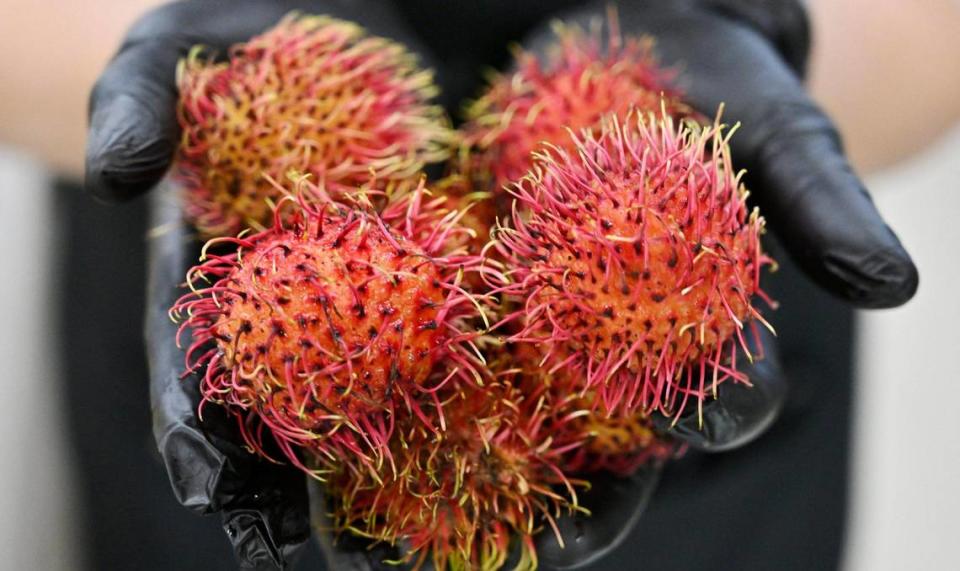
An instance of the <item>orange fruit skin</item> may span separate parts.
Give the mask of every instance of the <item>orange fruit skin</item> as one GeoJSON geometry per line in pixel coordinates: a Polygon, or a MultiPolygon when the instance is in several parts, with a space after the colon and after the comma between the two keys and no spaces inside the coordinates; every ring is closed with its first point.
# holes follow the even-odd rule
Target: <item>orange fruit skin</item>
{"type": "Polygon", "coordinates": [[[552,402],[545,385],[511,367],[514,359],[499,350],[492,350],[488,378],[483,387],[452,383],[441,390],[447,429],[433,435],[420,424],[410,423],[399,426],[393,448],[396,471],[385,469],[374,478],[369,472],[340,471],[329,478],[335,528],[344,532],[359,530],[363,536],[393,544],[403,540],[405,560],[418,568],[430,561],[435,569],[497,569],[506,563],[512,541],[517,538],[522,560],[536,563],[533,536],[544,523],[550,526],[559,513],[576,509],[575,488],[585,483],[566,477],[559,466],[566,451],[558,445],[557,434],[566,405],[552,402]]]}
{"type": "Polygon", "coordinates": [[[309,383],[300,390],[283,392],[283,403],[271,403],[300,415],[298,396],[309,401],[302,414],[323,416],[332,413],[350,417],[388,407],[392,391],[408,392],[423,384],[431,371],[444,333],[439,326],[439,313],[445,302],[440,273],[419,247],[401,238],[388,239],[380,228],[355,225],[351,229],[330,225],[319,237],[282,232],[263,241],[242,259],[228,280],[243,295],[228,305],[216,323],[216,334],[226,367],[237,367],[253,402],[279,385],[309,383]]]}
{"type": "Polygon", "coordinates": [[[190,332],[193,341],[187,352],[187,372],[203,373],[201,388],[205,401],[223,405],[237,417],[249,447],[269,457],[264,438],[269,435],[289,460],[306,471],[317,474],[302,461],[303,452],[317,453],[330,462],[369,469],[389,459],[389,443],[399,415],[411,415],[433,432],[442,425],[442,409],[434,388],[455,377],[464,383],[478,382],[481,363],[471,346],[484,332],[486,297],[465,290],[464,282],[482,261],[461,246],[469,232],[437,201],[429,199],[423,183],[410,193],[380,197],[386,205],[376,210],[364,196],[355,197],[355,205],[321,201],[315,190],[308,187],[287,213],[276,211],[274,226],[270,230],[209,241],[202,261],[186,276],[192,291],[179,299],[170,313],[181,323],[180,335],[190,332]]]}

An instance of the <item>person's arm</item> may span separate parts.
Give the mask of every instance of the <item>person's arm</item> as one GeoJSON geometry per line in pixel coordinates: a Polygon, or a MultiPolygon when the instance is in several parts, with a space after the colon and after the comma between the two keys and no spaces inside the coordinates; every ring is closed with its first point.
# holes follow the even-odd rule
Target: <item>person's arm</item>
{"type": "Polygon", "coordinates": [[[0,82],[0,144],[16,147],[29,153],[60,174],[79,179],[83,171],[83,155],[89,89],[116,48],[117,39],[137,16],[161,2],[157,0],[95,0],[80,2],[66,2],[50,0],[4,0],[0,22],[0,53],[4,54],[0,82]]]}
{"type": "Polygon", "coordinates": [[[814,37],[810,66],[810,91],[834,118],[844,136],[852,163],[864,173],[883,168],[919,152],[960,121],[960,2],[953,0],[870,0],[868,10],[862,0],[809,0],[814,37]]]}

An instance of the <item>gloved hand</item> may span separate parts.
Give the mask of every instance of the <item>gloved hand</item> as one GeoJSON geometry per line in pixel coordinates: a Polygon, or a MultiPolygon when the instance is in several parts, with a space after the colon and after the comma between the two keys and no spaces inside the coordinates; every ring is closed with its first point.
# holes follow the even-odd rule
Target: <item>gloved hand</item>
{"type": "Polygon", "coordinates": [[[96,82],[90,97],[85,177],[87,190],[102,200],[123,200],[139,195],[155,186],[167,171],[179,140],[179,127],[176,116],[178,94],[175,82],[176,63],[195,45],[203,44],[223,57],[229,47],[266,30],[291,11],[327,15],[358,23],[373,34],[390,38],[404,44],[420,57],[422,66],[433,67],[430,55],[407,28],[391,3],[371,0],[183,0],[161,6],[147,13],[130,28],[118,52],[96,82]]]}
{"type": "Polygon", "coordinates": [[[150,390],[154,421],[153,431],[176,497],[181,504],[200,513],[222,512],[224,528],[244,569],[277,569],[289,562],[296,549],[309,539],[311,532],[308,522],[307,495],[303,473],[289,466],[271,463],[249,453],[242,447],[236,421],[214,406],[205,407],[203,421],[197,415],[200,398],[198,377],[181,378],[184,367],[184,353],[173,343],[177,328],[168,315],[169,308],[183,292],[178,286],[198,257],[197,246],[182,222],[178,193],[168,184],[153,195],[149,244],[148,296],[145,329],[150,372],[150,390]]]}
{"type": "MultiPolygon", "coordinates": [[[[298,550],[314,534],[310,522],[310,502],[305,474],[290,465],[272,463],[244,450],[236,421],[217,406],[204,406],[202,421],[197,414],[201,399],[198,375],[181,378],[184,368],[184,352],[173,343],[178,327],[169,317],[169,309],[183,292],[180,286],[188,270],[197,261],[199,246],[183,221],[180,194],[174,183],[163,182],[151,197],[151,229],[149,233],[149,255],[148,294],[145,333],[150,370],[151,399],[154,421],[153,431],[178,501],[184,506],[202,514],[221,512],[224,528],[243,569],[271,570],[288,568],[295,560],[298,550]]],[[[325,533],[319,538],[328,569],[362,571],[397,568],[382,561],[399,558],[396,551],[382,544],[370,550],[365,540],[349,537],[339,538],[335,546],[332,535],[325,533]]],[[[311,504],[317,529],[324,528],[325,502],[319,494],[311,504]]],[[[323,494],[319,486],[313,486],[313,492],[323,494]]],[[[276,450],[273,457],[283,457],[276,450]]]]}
{"type": "MultiPolygon", "coordinates": [[[[803,57],[782,58],[773,47],[802,54],[807,46],[790,51],[792,35],[764,20],[762,2],[748,2],[756,12],[719,7],[718,1],[652,0],[619,8],[623,31],[655,33],[664,63],[684,63],[688,101],[709,115],[724,100],[729,120],[743,120],[747,127],[734,140],[734,157],[753,172],[748,181],[766,215],[790,249],[816,280],[861,306],[880,307],[903,303],[916,288],[916,270],[894,236],[879,218],[842,155],[833,128],[808,100],[787,60],[796,65],[803,57]]],[[[160,226],[152,242],[151,296],[147,327],[156,436],[180,501],[202,512],[224,510],[227,530],[246,566],[280,568],[308,535],[302,475],[289,468],[258,461],[240,448],[231,422],[210,407],[202,424],[196,417],[196,383],[179,381],[183,355],[171,343],[173,328],[165,313],[194,254],[169,198],[157,197],[160,226]]],[[[417,47],[382,2],[367,10],[365,1],[202,2],[194,0],[161,7],[137,23],[92,93],[87,160],[87,185],[96,196],[121,200],[152,187],[165,172],[177,140],[174,76],[176,61],[196,42],[223,49],[268,27],[293,8],[356,20],[376,32],[417,47]]],[[[627,481],[598,481],[582,501],[597,514],[588,521],[569,517],[561,522],[567,548],[559,553],[550,533],[540,537],[541,560],[547,567],[572,568],[597,559],[622,540],[641,513],[656,483],[659,467],[650,467],[627,481]]],[[[744,443],[770,424],[783,399],[785,386],[775,359],[769,358],[747,372],[756,387],[721,386],[719,399],[704,406],[705,431],[699,431],[695,415],[688,415],[669,431],[697,448],[719,450],[744,443]]],[[[341,544],[325,551],[334,569],[377,569],[383,558],[358,546],[341,544]]],[[[604,14],[605,2],[570,15],[575,19],[604,14]]],[[[775,353],[769,340],[763,341],[768,354],[775,353]]],[[[793,23],[805,32],[803,17],[793,23]]]]}
{"type": "MultiPolygon", "coordinates": [[[[724,123],[741,122],[743,127],[730,141],[736,167],[747,169],[746,183],[771,229],[809,277],[825,289],[861,308],[885,308],[899,305],[910,299],[918,286],[917,269],[891,229],[882,220],[863,185],[846,158],[835,126],[811,99],[801,83],[809,47],[808,21],[799,0],[642,0],[616,4],[622,34],[654,36],[660,62],[681,72],[677,82],[687,103],[707,116],[713,116],[721,103],[725,103],[724,123]]],[[[606,16],[609,0],[600,0],[563,15],[563,19],[584,23],[606,16]]],[[[534,45],[542,45],[550,35],[540,30],[529,41],[534,45]]]]}
{"type": "MultiPolygon", "coordinates": [[[[791,256],[815,283],[859,308],[881,308],[901,305],[912,297],[918,285],[917,269],[895,235],[880,217],[864,187],[846,159],[835,127],[806,93],[801,83],[810,42],[806,16],[797,0],[644,0],[615,3],[623,35],[651,34],[656,40],[656,51],[663,65],[677,69],[685,102],[710,117],[725,103],[724,122],[744,125],[730,142],[735,166],[748,169],[745,180],[752,197],[791,256]]],[[[733,384],[721,385],[718,399],[706,404],[702,428],[695,414],[688,414],[671,428],[669,419],[658,419],[660,429],[703,451],[724,451],[747,443],[773,421],[787,391],[772,339],[764,332],[762,341],[767,357],[746,369],[754,388],[733,384]]],[[[581,517],[563,519],[564,537],[574,537],[562,551],[548,534],[541,535],[538,550],[546,566],[564,570],[586,566],[610,551],[629,535],[655,486],[660,470],[654,465],[625,481],[595,481],[594,491],[583,496],[583,504],[600,516],[588,522],[581,517]]],[[[602,0],[561,15],[562,20],[583,25],[608,15],[609,0],[602,0]]],[[[533,32],[525,46],[534,51],[542,50],[552,36],[547,28],[533,32]]]]}
{"type": "MultiPolygon", "coordinates": [[[[695,409],[683,416],[674,424],[673,419],[654,415],[654,423],[661,433],[684,443],[693,450],[709,452],[722,452],[743,446],[764,432],[775,420],[786,398],[787,388],[773,336],[766,329],[758,328],[745,336],[752,354],[757,355],[762,345],[763,357],[750,364],[741,350],[738,354],[739,369],[749,377],[752,386],[730,382],[720,384],[717,398],[704,403],[702,420],[695,409]]],[[[658,483],[663,463],[650,463],[625,479],[607,474],[589,474],[591,489],[578,495],[581,504],[592,512],[591,516],[578,515],[562,517],[557,521],[566,545],[562,549],[551,532],[541,533],[537,539],[537,552],[544,568],[560,570],[582,568],[598,561],[627,538],[642,515],[658,483]]]]}
{"type": "MultiPolygon", "coordinates": [[[[199,513],[222,512],[224,527],[244,569],[280,569],[289,566],[298,548],[311,537],[305,476],[293,467],[263,461],[243,449],[235,421],[215,406],[205,407],[202,422],[196,413],[200,399],[196,377],[181,379],[185,354],[173,344],[176,328],[166,313],[181,291],[186,270],[198,260],[198,247],[192,235],[183,226],[176,194],[168,183],[153,196],[153,228],[150,241],[150,272],[146,328],[155,437],[178,501],[199,513]]],[[[194,0],[165,5],[149,13],[131,28],[120,50],[99,79],[91,95],[87,158],[87,188],[100,199],[126,199],[154,187],[167,170],[178,140],[175,76],[177,61],[199,42],[220,52],[270,27],[291,10],[330,15],[360,23],[373,33],[401,41],[415,50],[415,42],[389,8],[374,0],[274,1],[235,0],[229,1],[194,0]]]]}

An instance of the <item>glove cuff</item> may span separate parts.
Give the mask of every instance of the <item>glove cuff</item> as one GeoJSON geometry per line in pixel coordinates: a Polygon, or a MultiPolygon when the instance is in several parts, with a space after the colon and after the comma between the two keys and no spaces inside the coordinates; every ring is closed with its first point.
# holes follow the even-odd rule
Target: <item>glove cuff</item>
{"type": "Polygon", "coordinates": [[[728,17],[744,22],[766,37],[777,50],[792,70],[801,78],[805,76],[806,72],[811,41],[810,25],[804,0],[701,0],[707,8],[728,17]]]}

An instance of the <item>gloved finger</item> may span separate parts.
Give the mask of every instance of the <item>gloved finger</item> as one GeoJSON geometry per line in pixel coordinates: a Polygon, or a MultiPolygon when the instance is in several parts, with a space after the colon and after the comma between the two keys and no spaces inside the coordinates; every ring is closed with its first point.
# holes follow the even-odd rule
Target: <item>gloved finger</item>
{"type": "Polygon", "coordinates": [[[183,353],[174,343],[177,328],[166,312],[181,292],[180,284],[194,257],[196,246],[181,220],[177,188],[165,184],[153,197],[149,255],[149,283],[146,336],[151,378],[151,397],[154,419],[154,433],[176,497],[181,504],[199,513],[224,512],[224,526],[241,562],[249,568],[282,568],[309,537],[309,531],[304,474],[290,466],[273,464],[258,458],[242,447],[235,419],[217,406],[205,407],[203,422],[196,416],[200,397],[197,377],[180,378],[185,366],[183,353]]]}
{"type": "Polygon", "coordinates": [[[837,129],[804,90],[800,80],[765,37],[740,21],[703,9],[650,18],[641,10],[624,8],[621,17],[624,30],[643,30],[653,33],[658,39],[657,49],[665,64],[682,66],[681,83],[689,103],[706,114],[713,113],[721,103],[725,103],[724,122],[740,122],[743,126],[730,142],[736,167],[747,169],[746,181],[758,206],[804,271],[822,287],[862,308],[892,307],[906,302],[916,291],[918,280],[916,267],[892,230],[884,223],[862,183],[844,155],[837,129]]]}
{"type": "MultiPolygon", "coordinates": [[[[713,115],[721,104],[725,104],[724,122],[743,124],[731,141],[735,167],[747,169],[746,181],[753,199],[792,255],[811,278],[827,290],[862,308],[892,307],[908,301],[919,285],[916,267],[891,229],[882,221],[863,184],[846,159],[835,127],[807,94],[790,64],[798,65],[777,52],[770,39],[744,19],[732,16],[715,2],[676,0],[669,2],[624,2],[616,4],[621,33],[634,35],[651,34],[656,40],[656,53],[663,64],[678,71],[677,86],[683,91],[685,101],[707,116],[713,115]]],[[[563,19],[585,25],[607,15],[607,1],[596,1],[567,13],[563,19]]],[[[542,47],[549,32],[543,29],[533,35],[528,45],[542,47]]]]}
{"type": "Polygon", "coordinates": [[[164,5],[146,14],[131,29],[117,54],[98,80],[91,94],[89,106],[89,125],[86,154],[86,186],[93,195],[106,200],[123,200],[145,192],[159,181],[169,166],[180,136],[176,114],[177,94],[175,79],[177,62],[194,46],[200,44],[223,56],[231,45],[244,41],[271,26],[292,10],[311,11],[360,22],[372,33],[393,38],[408,45],[429,65],[427,53],[404,26],[392,6],[382,6],[374,0],[328,0],[322,3],[303,0],[282,0],[267,2],[256,0],[187,0],[164,5]]]}
{"type": "Polygon", "coordinates": [[[564,545],[560,545],[551,529],[544,529],[536,538],[536,549],[540,562],[545,569],[567,570],[582,568],[602,558],[622,543],[630,534],[642,515],[657,485],[663,464],[653,461],[626,478],[603,473],[590,476],[591,488],[579,495],[580,503],[590,511],[591,515],[580,513],[560,517],[557,522],[564,545]]]}
{"type": "MultiPolygon", "coordinates": [[[[772,424],[783,405],[787,385],[782,371],[774,337],[764,328],[748,329],[746,340],[751,353],[759,356],[762,343],[763,358],[739,367],[750,379],[751,386],[730,382],[718,386],[718,397],[704,405],[702,423],[696,410],[686,414],[675,425],[670,418],[654,416],[654,422],[662,432],[679,439],[700,450],[721,451],[739,447],[758,437],[772,424]]],[[[619,545],[629,534],[641,516],[655,489],[663,464],[651,463],[626,479],[608,474],[591,475],[592,489],[582,495],[581,503],[593,513],[589,516],[581,514],[561,518],[558,522],[566,547],[562,548],[549,530],[537,537],[537,551],[546,569],[577,569],[599,560],[619,545]]],[[[737,358],[746,363],[746,357],[741,353],[737,358]]]]}
{"type": "Polygon", "coordinates": [[[176,114],[177,91],[175,85],[176,64],[194,44],[202,44],[218,51],[224,51],[232,44],[248,38],[278,20],[289,8],[285,2],[205,2],[187,1],[164,5],[146,14],[131,29],[117,54],[99,78],[92,92],[89,107],[90,120],[86,154],[86,185],[90,192],[103,199],[126,199],[145,191],[158,182],[168,167],[179,136],[176,114]]]}
{"type": "MultiPolygon", "coordinates": [[[[147,309],[145,324],[145,336],[150,375],[150,389],[153,417],[153,430],[161,455],[164,459],[178,502],[201,513],[220,509],[218,494],[221,478],[228,463],[227,453],[216,446],[201,426],[196,414],[200,397],[196,378],[181,379],[185,367],[184,354],[175,344],[177,328],[168,315],[168,310],[181,293],[180,286],[193,257],[194,246],[181,220],[176,190],[169,184],[153,196],[151,213],[152,223],[149,238],[149,263],[147,309]]],[[[215,411],[211,423],[227,423],[226,416],[215,411]]],[[[239,459],[244,456],[239,446],[229,451],[239,459]]]]}
{"type": "Polygon", "coordinates": [[[398,548],[381,542],[373,544],[368,540],[348,533],[335,534],[334,527],[330,514],[331,509],[324,485],[319,482],[311,482],[308,487],[310,504],[311,522],[327,567],[332,570],[357,571],[401,571],[409,566],[386,563],[399,560],[401,556],[398,548]]]}
{"type": "Polygon", "coordinates": [[[234,548],[243,569],[285,569],[294,562],[299,550],[312,537],[309,522],[307,490],[304,475],[290,466],[259,462],[256,469],[247,480],[248,488],[222,509],[224,529],[234,548]]]}
{"type": "Polygon", "coordinates": [[[787,392],[787,382],[781,367],[776,339],[766,328],[746,328],[745,339],[752,354],[759,357],[750,363],[741,349],[737,357],[738,368],[749,378],[749,385],[730,380],[717,386],[717,397],[704,403],[702,415],[695,409],[685,414],[674,423],[673,419],[658,415],[653,416],[654,423],[661,432],[683,441],[695,449],[714,452],[724,451],[740,447],[759,437],[774,421],[782,408],[787,392]]]}

